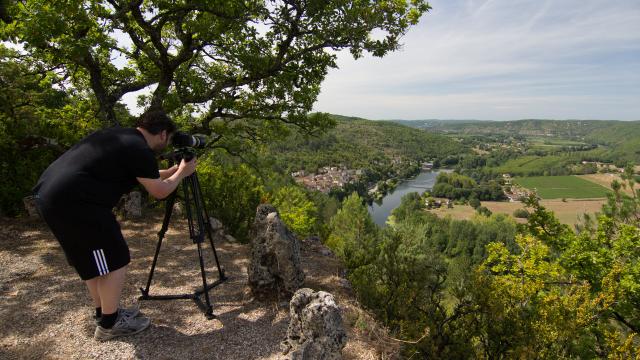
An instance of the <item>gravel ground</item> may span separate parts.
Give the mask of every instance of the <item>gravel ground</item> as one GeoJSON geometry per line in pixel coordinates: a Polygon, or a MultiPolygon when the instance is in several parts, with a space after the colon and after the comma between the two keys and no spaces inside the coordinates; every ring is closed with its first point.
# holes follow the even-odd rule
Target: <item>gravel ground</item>
{"type": "MultiPolygon", "coordinates": [[[[45,224],[33,219],[0,219],[0,359],[281,359],[279,344],[285,337],[289,319],[287,298],[259,301],[253,299],[247,286],[248,245],[224,242],[216,245],[220,262],[230,279],[209,291],[216,318],[208,321],[192,300],[153,301],[138,301],[139,287],[145,286],[163,217],[156,215],[139,220],[121,222],[122,229],[130,247],[132,259],[122,298],[125,306],[139,304],[143,313],[152,319],[151,327],[139,334],[106,342],[97,342],[92,338],[94,330],[92,303],[84,284],[66,261],[63,253],[45,224]]],[[[323,255],[327,252],[319,242],[302,241],[302,260],[306,276],[306,287],[332,292],[341,308],[349,340],[343,352],[344,359],[360,359],[395,358],[398,348],[358,305],[345,280],[341,278],[342,269],[335,257],[323,255]]],[[[151,294],[191,293],[201,280],[196,247],[191,244],[185,221],[173,221],[165,238],[151,288],[151,294]]],[[[215,280],[217,275],[210,246],[205,246],[204,254],[207,261],[208,279],[215,280]]]]}

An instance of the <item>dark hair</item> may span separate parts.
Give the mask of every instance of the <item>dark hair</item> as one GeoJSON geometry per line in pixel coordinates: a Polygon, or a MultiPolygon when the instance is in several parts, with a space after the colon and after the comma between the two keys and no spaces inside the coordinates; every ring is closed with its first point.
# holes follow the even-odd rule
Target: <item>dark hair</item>
{"type": "Polygon", "coordinates": [[[163,110],[159,109],[149,109],[142,114],[141,114],[136,123],[136,126],[143,128],[149,132],[154,135],[158,134],[164,130],[166,130],[169,134],[174,133],[177,129],[175,124],[163,110]]]}

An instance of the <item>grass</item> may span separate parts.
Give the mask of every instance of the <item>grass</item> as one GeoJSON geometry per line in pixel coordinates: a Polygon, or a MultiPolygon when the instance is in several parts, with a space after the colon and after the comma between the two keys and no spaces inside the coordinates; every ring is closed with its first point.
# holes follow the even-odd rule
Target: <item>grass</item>
{"type": "MultiPolygon", "coordinates": [[[[619,174],[608,173],[604,174],[598,174],[578,175],[580,178],[596,183],[605,187],[611,190],[611,184],[613,180],[616,180],[622,184],[626,183],[625,182],[619,174]]],[[[622,191],[628,195],[633,195],[632,189],[628,187],[623,187],[622,191]]],[[[640,189],[640,184],[635,184],[634,189],[640,189]]]]}
{"type": "Polygon", "coordinates": [[[531,190],[535,190],[540,197],[544,199],[575,198],[573,199],[600,198],[606,197],[610,190],[596,183],[574,176],[539,176],[537,177],[524,177],[514,179],[514,183],[531,190]]]}
{"type": "MultiPolygon", "coordinates": [[[[569,200],[565,202],[556,199],[550,200],[542,200],[541,205],[552,211],[561,223],[573,225],[579,222],[583,214],[587,213],[591,215],[600,211],[602,206],[607,201],[603,199],[573,200],[569,200]]],[[[430,211],[442,217],[450,216],[454,219],[461,220],[470,220],[476,215],[476,211],[468,205],[455,205],[453,209],[443,208],[430,211]]],[[[511,215],[516,209],[525,208],[523,203],[517,202],[505,202],[483,201],[480,204],[487,207],[492,213],[501,213],[511,215]]],[[[520,223],[525,223],[526,219],[514,219],[520,223]]]]}
{"type": "Polygon", "coordinates": [[[496,168],[496,171],[502,173],[509,173],[519,175],[525,175],[537,173],[540,174],[546,170],[556,167],[562,167],[568,161],[566,157],[552,155],[547,156],[523,156],[509,160],[500,166],[496,168]]]}

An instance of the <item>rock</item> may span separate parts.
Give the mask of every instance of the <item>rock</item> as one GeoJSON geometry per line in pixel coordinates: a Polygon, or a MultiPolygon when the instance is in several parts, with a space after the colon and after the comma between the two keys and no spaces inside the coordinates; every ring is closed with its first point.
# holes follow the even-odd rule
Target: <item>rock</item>
{"type": "Polygon", "coordinates": [[[340,286],[346,289],[347,289],[351,290],[352,288],[350,281],[346,279],[342,278],[340,278],[338,282],[340,286]]]}
{"type": "Polygon", "coordinates": [[[233,242],[231,243],[238,241],[231,235],[228,234],[224,237],[226,241],[231,242],[233,242]]]}
{"type": "Polygon", "coordinates": [[[35,200],[35,196],[31,195],[30,195],[23,198],[23,203],[29,217],[35,218],[39,217],[39,213],[37,209],[35,200]]]}
{"type": "Polygon", "coordinates": [[[322,248],[320,251],[320,253],[324,256],[331,256],[333,255],[332,251],[326,248],[322,248]]]}
{"type": "Polygon", "coordinates": [[[305,242],[307,242],[311,244],[321,244],[321,240],[319,236],[312,235],[314,236],[311,236],[306,239],[305,238],[305,242]]]}
{"type": "Polygon", "coordinates": [[[300,246],[298,240],[292,232],[288,230],[280,218],[274,206],[267,204],[263,204],[258,207],[251,235],[251,257],[248,272],[249,285],[254,295],[258,297],[268,297],[279,293],[289,296],[303,285],[305,276],[300,263],[300,246]]]}
{"type": "Polygon", "coordinates": [[[212,230],[215,231],[223,229],[223,225],[220,220],[217,219],[213,217],[210,217],[209,220],[210,225],[212,230]]]}
{"type": "Polygon", "coordinates": [[[183,216],[185,213],[183,204],[180,202],[176,201],[174,204],[172,211],[172,214],[175,215],[179,217],[183,216]]]}
{"type": "Polygon", "coordinates": [[[281,349],[286,358],[291,360],[342,359],[341,351],[346,344],[347,339],[339,309],[335,302],[333,295],[324,291],[315,292],[311,289],[305,288],[297,291],[290,302],[290,321],[286,338],[281,344],[281,349]]]}
{"type": "Polygon", "coordinates": [[[142,216],[141,203],[141,199],[142,197],[140,191],[133,191],[128,194],[124,195],[124,206],[123,208],[124,212],[124,216],[128,218],[134,218],[142,216]]]}

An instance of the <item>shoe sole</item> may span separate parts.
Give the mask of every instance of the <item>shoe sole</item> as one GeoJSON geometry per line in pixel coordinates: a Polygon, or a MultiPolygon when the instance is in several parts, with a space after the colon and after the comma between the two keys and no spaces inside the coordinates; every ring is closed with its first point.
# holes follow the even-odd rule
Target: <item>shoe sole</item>
{"type": "Polygon", "coordinates": [[[139,333],[147,329],[151,324],[150,322],[148,325],[144,327],[133,332],[117,334],[116,335],[112,335],[106,338],[98,338],[94,336],[94,339],[98,341],[104,341],[111,340],[118,337],[134,335],[139,333]]]}
{"type": "MultiPolygon", "coordinates": [[[[101,325],[100,324],[100,318],[95,318],[94,316],[94,324],[97,326],[101,325]]],[[[133,316],[134,318],[137,317],[144,316],[144,315],[141,311],[137,310],[139,311],[133,316]]]]}

